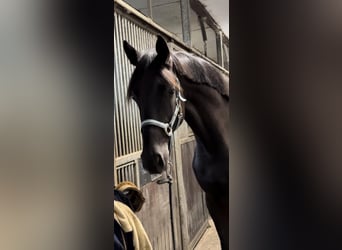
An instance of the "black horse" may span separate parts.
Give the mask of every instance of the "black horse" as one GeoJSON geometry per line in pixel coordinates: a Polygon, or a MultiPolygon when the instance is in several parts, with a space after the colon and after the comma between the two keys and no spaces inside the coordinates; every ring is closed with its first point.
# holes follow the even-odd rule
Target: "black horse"
{"type": "Polygon", "coordinates": [[[143,166],[151,173],[160,173],[166,169],[169,158],[169,141],[172,134],[182,122],[184,118],[195,133],[197,145],[193,162],[193,168],[199,184],[206,194],[207,207],[214,222],[220,238],[222,249],[228,249],[228,177],[229,169],[228,128],[229,115],[228,110],[229,97],[228,78],[213,66],[204,60],[184,52],[170,52],[166,42],[162,37],[158,36],[156,48],[148,50],[143,53],[139,52],[125,41],[123,43],[125,52],[129,60],[136,68],[132,75],[128,89],[128,98],[132,98],[138,105],[142,122],[143,149],[142,156],[143,166]]]}

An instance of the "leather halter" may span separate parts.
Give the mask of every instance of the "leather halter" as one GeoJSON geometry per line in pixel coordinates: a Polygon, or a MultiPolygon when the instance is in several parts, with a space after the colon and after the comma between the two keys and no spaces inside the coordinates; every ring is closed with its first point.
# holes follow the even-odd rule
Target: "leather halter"
{"type": "MultiPolygon", "coordinates": [[[[155,126],[163,129],[167,136],[171,137],[174,131],[180,126],[184,119],[182,109],[181,102],[186,102],[186,99],[182,96],[180,91],[178,90],[176,94],[176,105],[175,110],[171,119],[169,123],[160,122],[160,121],[153,119],[147,119],[141,122],[141,130],[143,127],[150,126],[155,126]],[[174,129],[174,126],[177,119],[177,123],[174,129]]],[[[179,81],[177,77],[176,80],[179,84],[179,81]]]]}
{"type": "MultiPolygon", "coordinates": [[[[171,148],[171,144],[172,142],[171,138],[175,130],[180,126],[184,119],[182,109],[182,102],[186,102],[186,100],[181,94],[179,89],[176,94],[176,106],[173,114],[171,119],[169,123],[165,123],[154,119],[147,119],[142,121],[141,126],[141,130],[147,126],[155,126],[161,128],[166,134],[170,138],[169,143],[169,148],[171,148]],[[177,123],[175,127],[175,125],[177,119],[177,123]]],[[[172,187],[173,179],[171,173],[172,164],[170,160],[171,156],[171,150],[169,150],[169,160],[167,164],[167,168],[166,172],[167,174],[166,178],[159,179],[156,184],[162,184],[169,183],[169,200],[170,210],[171,228],[173,245],[173,249],[175,249],[175,233],[173,220],[173,216],[172,193],[172,187]]],[[[180,84],[178,78],[176,77],[177,84],[180,84]]]]}

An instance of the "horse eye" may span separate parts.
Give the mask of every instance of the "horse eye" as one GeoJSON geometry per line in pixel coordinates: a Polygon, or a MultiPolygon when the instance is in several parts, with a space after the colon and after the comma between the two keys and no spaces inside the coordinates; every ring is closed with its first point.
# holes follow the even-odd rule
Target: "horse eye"
{"type": "Polygon", "coordinates": [[[175,91],[174,89],[169,89],[169,94],[172,95],[176,92],[175,91]]]}

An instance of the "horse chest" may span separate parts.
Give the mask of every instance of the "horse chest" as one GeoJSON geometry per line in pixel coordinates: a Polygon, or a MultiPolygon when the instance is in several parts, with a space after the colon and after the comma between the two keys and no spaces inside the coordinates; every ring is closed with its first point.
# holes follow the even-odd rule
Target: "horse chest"
{"type": "Polygon", "coordinates": [[[219,155],[213,155],[207,152],[201,143],[197,143],[197,145],[194,156],[193,163],[193,168],[197,179],[201,187],[205,192],[212,193],[219,193],[225,190],[228,190],[228,168],[229,162],[227,156],[219,155]]]}

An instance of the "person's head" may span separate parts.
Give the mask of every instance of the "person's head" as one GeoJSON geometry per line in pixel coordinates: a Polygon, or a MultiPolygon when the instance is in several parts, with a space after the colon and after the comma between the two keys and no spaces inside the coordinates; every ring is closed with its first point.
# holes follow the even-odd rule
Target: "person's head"
{"type": "Polygon", "coordinates": [[[134,212],[136,212],[140,211],[145,201],[145,199],[142,193],[134,183],[126,181],[127,182],[122,182],[118,184],[115,188],[115,190],[117,190],[121,192],[128,200],[130,202],[131,208],[134,212]]]}

